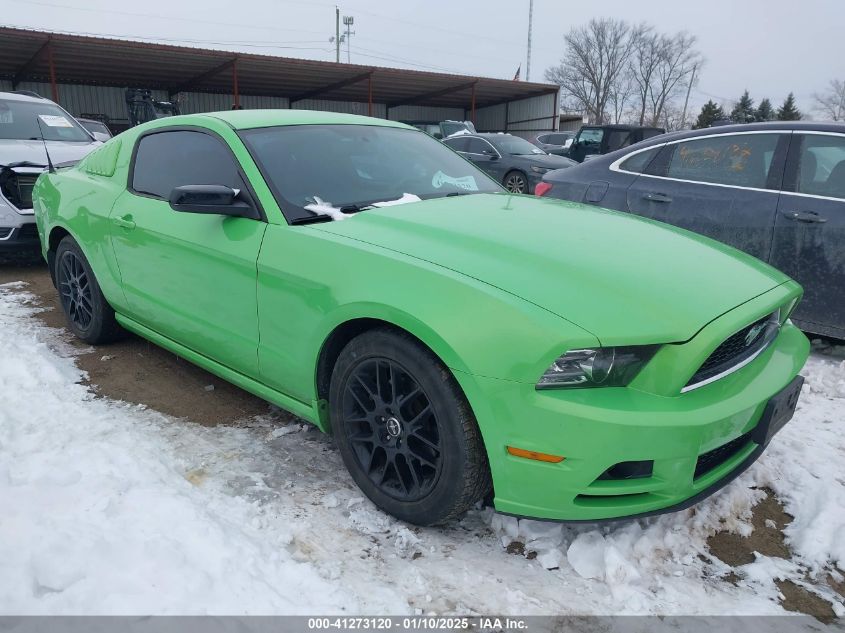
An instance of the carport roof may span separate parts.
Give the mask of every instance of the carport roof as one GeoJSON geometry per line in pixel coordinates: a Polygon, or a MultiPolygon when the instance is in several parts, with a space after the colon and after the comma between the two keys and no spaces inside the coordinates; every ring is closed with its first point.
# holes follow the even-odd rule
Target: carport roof
{"type": "Polygon", "coordinates": [[[297,100],[312,98],[345,101],[384,103],[391,107],[410,104],[470,108],[473,90],[476,108],[557,92],[555,85],[391,68],[328,62],[134,41],[0,27],[0,77],[17,84],[22,81],[51,81],[50,63],[52,58],[55,81],[61,83],[163,89],[173,94],[186,91],[232,94],[235,72],[239,94],[288,97],[294,107],[297,100]]]}

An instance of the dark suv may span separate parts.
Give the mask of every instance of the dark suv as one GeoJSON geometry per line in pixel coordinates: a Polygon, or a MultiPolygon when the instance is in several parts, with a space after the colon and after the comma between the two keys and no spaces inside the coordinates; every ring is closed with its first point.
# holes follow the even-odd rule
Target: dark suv
{"type": "Polygon", "coordinates": [[[606,154],[666,132],[663,128],[622,125],[605,125],[603,126],[583,126],[578,132],[569,149],[568,157],[578,162],[582,162],[589,156],[601,155],[606,154]]]}
{"type": "Polygon", "coordinates": [[[32,206],[32,190],[37,178],[47,167],[46,147],[54,165],[77,161],[100,144],[68,113],[53,102],[32,93],[16,93],[0,92],[0,252],[17,251],[38,252],[39,242],[32,206]]]}

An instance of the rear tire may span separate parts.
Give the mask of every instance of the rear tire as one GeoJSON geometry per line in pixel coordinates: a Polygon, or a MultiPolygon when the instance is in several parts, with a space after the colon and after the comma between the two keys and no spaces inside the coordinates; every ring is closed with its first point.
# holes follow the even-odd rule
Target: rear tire
{"type": "Polygon", "coordinates": [[[425,526],[445,523],[461,515],[482,499],[492,487],[487,456],[476,421],[452,374],[431,352],[407,334],[384,328],[367,332],[352,340],[341,352],[332,374],[329,401],[332,430],[344,462],[356,483],[371,501],[384,511],[406,522],[425,526]]]}
{"type": "Polygon", "coordinates": [[[68,327],[75,336],[90,344],[97,344],[111,342],[121,337],[125,333],[115,319],[115,313],[104,297],[91,267],[78,244],[72,237],[66,236],[61,240],[56,251],[55,264],[55,279],[61,305],[66,317],[68,327]]]}

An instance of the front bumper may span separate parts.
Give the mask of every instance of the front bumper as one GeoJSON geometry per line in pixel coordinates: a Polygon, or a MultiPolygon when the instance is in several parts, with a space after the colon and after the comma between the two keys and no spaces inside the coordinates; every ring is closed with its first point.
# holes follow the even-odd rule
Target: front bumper
{"type": "MultiPolygon", "coordinates": [[[[660,389],[618,388],[535,390],[533,385],[486,378],[458,376],[467,389],[485,393],[476,412],[488,451],[495,490],[494,505],[499,512],[540,519],[575,521],[594,521],[643,515],[681,509],[720,489],[746,468],[763,452],[753,433],[769,400],[793,381],[809,354],[809,340],[788,321],[768,349],[750,364],[723,379],[687,393],[660,394],[660,389]],[[629,462],[651,462],[651,475],[628,479],[601,478],[612,466],[629,462]],[[506,446],[566,457],[561,463],[540,462],[507,454],[506,446]],[[712,468],[702,469],[698,458],[714,454],[721,455],[712,468]]],[[[715,322],[714,329],[730,328],[737,318],[744,324],[753,310],[763,314],[772,307],[762,299],[753,301],[735,315],[728,313],[715,322]]],[[[707,338],[707,327],[695,339],[676,347],[691,349],[693,358],[699,357],[702,334],[707,338]]],[[[665,382],[682,384],[689,377],[668,375],[665,382]]],[[[634,382],[649,387],[655,379],[654,375],[634,382]]],[[[479,400],[467,392],[474,409],[479,400]]]]}
{"type": "Polygon", "coordinates": [[[18,251],[23,252],[35,252],[40,251],[40,241],[34,217],[33,215],[21,215],[11,211],[5,216],[0,217],[0,252],[18,251]]]}

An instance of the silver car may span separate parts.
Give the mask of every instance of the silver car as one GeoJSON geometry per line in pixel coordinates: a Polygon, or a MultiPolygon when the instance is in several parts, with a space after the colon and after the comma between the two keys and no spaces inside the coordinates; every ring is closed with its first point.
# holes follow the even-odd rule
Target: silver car
{"type": "Polygon", "coordinates": [[[38,176],[47,168],[47,150],[54,166],[76,162],[100,144],[68,113],[55,103],[32,93],[0,92],[0,253],[12,251],[37,251],[39,243],[32,206],[32,189],[38,176]]]}

